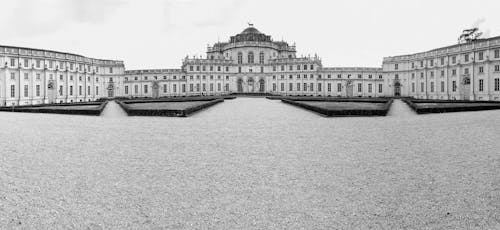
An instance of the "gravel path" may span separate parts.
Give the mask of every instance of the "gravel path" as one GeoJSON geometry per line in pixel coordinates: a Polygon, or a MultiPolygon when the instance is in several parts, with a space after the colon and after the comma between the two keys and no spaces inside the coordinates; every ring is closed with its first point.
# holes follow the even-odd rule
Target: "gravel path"
{"type": "Polygon", "coordinates": [[[102,117],[20,113],[0,113],[0,149],[0,228],[39,229],[401,229],[500,229],[500,111],[489,111],[408,116],[325,118],[283,103],[259,98],[240,98],[230,100],[187,118],[143,117],[128,117],[108,119],[102,117]]]}
{"type": "Polygon", "coordinates": [[[143,103],[136,103],[126,104],[132,109],[143,109],[152,110],[165,109],[178,110],[182,110],[200,105],[205,104],[210,102],[208,101],[187,101],[185,102],[163,102],[143,103]]]}

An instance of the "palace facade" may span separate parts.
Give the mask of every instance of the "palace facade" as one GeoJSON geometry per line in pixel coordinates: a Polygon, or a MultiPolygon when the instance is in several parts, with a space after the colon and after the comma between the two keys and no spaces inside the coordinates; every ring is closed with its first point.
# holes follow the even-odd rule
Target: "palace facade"
{"type": "Polygon", "coordinates": [[[486,39],[479,39],[474,41],[436,49],[427,52],[398,56],[383,58],[383,70],[384,76],[388,81],[388,87],[390,94],[425,99],[478,100],[500,100],[500,36],[486,39]]]}
{"type": "Polygon", "coordinates": [[[151,97],[209,95],[219,95],[235,93],[265,93],[281,95],[348,97],[378,97],[407,96],[428,99],[451,99],[500,100],[499,82],[500,74],[500,37],[479,40],[465,44],[450,46],[422,53],[384,58],[382,68],[356,67],[323,67],[320,57],[298,57],[295,46],[282,41],[273,41],[271,37],[250,26],[240,33],[232,37],[226,42],[220,42],[208,47],[205,57],[185,57],[180,69],[160,69],[126,70],[123,61],[88,58],[80,55],[38,49],[4,46],[0,46],[0,88],[0,105],[24,105],[48,103],[65,103],[91,101],[109,97],[151,97]]]}

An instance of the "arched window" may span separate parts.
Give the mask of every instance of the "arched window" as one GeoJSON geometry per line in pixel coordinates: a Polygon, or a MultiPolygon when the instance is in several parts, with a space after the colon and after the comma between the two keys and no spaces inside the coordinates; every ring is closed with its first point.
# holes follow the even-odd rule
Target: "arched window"
{"type": "Polygon", "coordinates": [[[253,62],[254,64],[254,54],[251,50],[248,54],[248,63],[252,64],[253,62]]]}
{"type": "Polygon", "coordinates": [[[242,53],[240,52],[238,52],[238,64],[242,64],[242,53]]]}
{"type": "Polygon", "coordinates": [[[265,53],[261,52],[259,54],[259,62],[260,64],[264,64],[264,54],[265,53]]]}

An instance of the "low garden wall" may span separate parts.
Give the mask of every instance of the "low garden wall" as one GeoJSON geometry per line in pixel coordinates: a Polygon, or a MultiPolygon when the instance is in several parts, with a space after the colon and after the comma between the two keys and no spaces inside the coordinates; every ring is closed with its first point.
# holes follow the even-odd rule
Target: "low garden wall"
{"type": "Polygon", "coordinates": [[[127,101],[116,101],[125,111],[129,116],[157,116],[180,117],[186,117],[198,111],[209,107],[224,101],[224,99],[220,98],[218,99],[214,99],[200,100],[207,102],[200,105],[191,107],[184,109],[134,109],[127,105],[133,103],[141,103],[164,102],[174,102],[201,101],[199,100],[157,100],[137,101],[133,100],[127,101]]]}
{"type": "Polygon", "coordinates": [[[104,101],[105,102],[93,102],[71,103],[50,104],[30,105],[14,106],[0,107],[0,111],[11,112],[17,112],[40,113],[47,113],[62,114],[85,115],[99,116],[104,109],[108,102],[104,101]],[[98,106],[96,108],[80,109],[72,109],[72,107],[83,106],[90,106],[92,105],[98,106]]]}
{"type": "Polygon", "coordinates": [[[296,106],[301,107],[305,109],[313,111],[329,117],[334,116],[386,116],[393,101],[392,99],[380,100],[320,100],[302,100],[281,99],[282,102],[296,106]],[[359,109],[355,108],[349,109],[329,109],[316,106],[312,106],[299,101],[320,101],[343,102],[362,102],[381,103],[385,104],[379,109],[359,109]]]}
{"type": "Polygon", "coordinates": [[[484,101],[478,101],[456,100],[430,100],[420,99],[404,98],[403,101],[414,110],[417,114],[440,113],[455,112],[470,111],[493,110],[500,109],[500,102],[484,101]],[[426,106],[418,105],[422,103],[435,103],[437,106],[426,106]]]}

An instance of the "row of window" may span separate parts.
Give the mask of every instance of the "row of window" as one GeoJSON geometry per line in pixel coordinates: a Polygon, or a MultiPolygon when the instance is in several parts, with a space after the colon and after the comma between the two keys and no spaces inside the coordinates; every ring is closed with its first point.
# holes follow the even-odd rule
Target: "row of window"
{"type": "MultiPolygon", "coordinates": [[[[201,92],[199,91],[207,92],[207,84],[205,83],[201,84],[197,83],[199,84],[189,84],[189,91],[192,92],[201,92]]],[[[149,91],[149,85],[144,85],[143,88],[143,93],[148,95],[149,91]]],[[[186,84],[181,84],[180,87],[181,92],[184,93],[186,92],[186,84]]],[[[208,84],[210,93],[214,91],[214,85],[215,84],[212,83],[208,84]]],[[[138,85],[134,85],[134,94],[139,94],[139,87],[138,85]]],[[[177,93],[177,84],[173,84],[172,87],[172,91],[173,93],[177,93]]],[[[165,83],[162,88],[163,88],[163,93],[167,93],[168,91],[168,87],[165,83]]],[[[217,91],[221,92],[222,88],[222,84],[218,82],[217,87],[217,91]]],[[[128,95],[129,93],[129,86],[125,86],[124,89],[124,93],[128,95]]],[[[229,92],[229,84],[225,84],[225,90],[229,92]]]]}
{"type": "MultiPolygon", "coordinates": [[[[16,93],[16,89],[15,85],[11,85],[10,88],[10,95],[13,99],[15,97],[16,93]]],[[[24,92],[24,97],[29,97],[29,85],[24,85],[24,89],[23,94],[24,92]]],[[[36,97],[40,97],[40,85],[35,85],[35,95],[36,97]]],[[[58,89],[59,96],[63,96],[64,90],[63,86],[59,86],[59,91],[58,89]]],[[[82,86],[79,86],[78,89],[78,95],[81,96],[82,96],[82,90],[83,90],[82,86]]],[[[72,96],[73,96],[73,86],[69,86],[69,95],[72,96]]],[[[90,95],[91,93],[91,88],[89,85],[87,88],[87,95],[90,95]]],[[[99,88],[97,85],[95,88],[96,95],[99,95],[99,88]]]]}
{"type": "MultiPolygon", "coordinates": [[[[16,73],[10,73],[10,78],[11,80],[15,80],[16,78],[16,73]]],[[[39,80],[41,79],[41,75],[40,73],[36,73],[35,76],[35,80],[39,80]]],[[[24,73],[24,80],[29,80],[29,73],[24,73]]],[[[60,75],[59,78],[60,81],[64,81],[64,75],[60,75]]],[[[73,75],[69,75],[69,81],[73,81],[74,79],[73,75]]],[[[83,81],[83,76],[78,76],[78,81],[83,81]]],[[[91,81],[91,77],[87,77],[87,81],[89,82],[91,81]]],[[[97,76],[94,81],[99,82],[99,78],[97,76]]],[[[52,79],[53,75],[51,73],[49,76],[49,79],[52,79]]],[[[112,81],[113,78],[110,78],[109,79],[112,83],[113,79],[112,81]]]]}
{"type": "MultiPolygon", "coordinates": [[[[207,77],[206,75],[199,76],[201,75],[196,75],[196,80],[200,80],[200,76],[203,81],[207,79],[207,77]]],[[[189,80],[194,80],[194,76],[192,74],[190,77],[189,75],[189,80]]],[[[214,80],[214,75],[210,75],[209,78],[210,80],[214,80]]],[[[159,79],[158,76],[153,76],[152,79],[157,80],[159,79]]],[[[140,77],[136,76],[134,78],[135,81],[138,81],[140,77]]],[[[162,80],[167,80],[168,78],[167,76],[163,76],[162,80]]],[[[220,80],[223,78],[219,75],[217,75],[217,79],[220,80]]],[[[177,80],[177,76],[172,76],[173,81],[174,80],[177,80]]],[[[179,79],[185,80],[187,76],[183,76],[179,79]]],[[[148,76],[144,76],[143,80],[148,80],[148,76]]],[[[129,77],[125,77],[124,79],[125,81],[129,81],[129,77]]],[[[226,76],[226,80],[229,80],[229,76],[226,76]]]]}
{"type": "MultiPolygon", "coordinates": [[[[254,64],[254,52],[249,50],[247,58],[247,63],[252,64],[254,64]]],[[[242,52],[238,52],[237,57],[238,64],[242,64],[243,62],[243,54],[242,52]]],[[[260,52],[259,55],[259,64],[264,64],[264,52],[260,52]]]]}
{"type": "MultiPolygon", "coordinates": [[[[295,91],[301,91],[301,84],[302,86],[302,91],[314,91],[314,88],[315,84],[313,83],[296,83],[296,86],[295,91]]],[[[357,87],[358,93],[362,93],[363,91],[363,85],[359,82],[357,87]]],[[[337,83],[337,92],[342,92],[342,87],[343,89],[342,83],[337,83]]],[[[288,91],[294,91],[294,83],[289,83],[288,87],[288,91]]],[[[317,83],[317,90],[318,92],[322,92],[322,83],[317,83]]],[[[327,92],[331,92],[332,90],[332,83],[327,83],[327,92]]],[[[368,93],[373,93],[373,86],[372,84],[368,84],[368,93]]],[[[378,93],[382,93],[383,91],[383,86],[382,84],[378,84],[378,93]]],[[[285,83],[281,83],[280,86],[280,91],[284,92],[285,90],[285,83]]],[[[276,83],[273,83],[273,91],[276,91],[276,83]]]]}
{"type": "MultiPolygon", "coordinates": [[[[304,64],[302,70],[307,71],[309,65],[309,70],[314,70],[314,65],[312,64],[310,65],[304,64]]],[[[288,71],[294,71],[294,65],[288,65],[288,71]]],[[[301,71],[301,66],[303,65],[296,65],[296,71],[301,71]]],[[[285,65],[281,65],[280,67],[280,71],[285,71],[285,65]]],[[[273,71],[276,72],[277,70],[277,66],[273,66],[273,71]]]]}
{"type": "MultiPolygon", "coordinates": [[[[308,79],[308,75],[304,73],[303,78],[304,79],[308,79]]],[[[322,75],[320,73],[318,76],[317,74],[317,79],[322,79],[322,75]]],[[[338,73],[337,78],[341,79],[343,75],[338,73]]],[[[314,79],[314,75],[312,74],[309,75],[310,79],[314,79]]],[[[362,79],[362,75],[360,74],[357,75],[358,79],[362,79]]],[[[373,77],[373,75],[369,74],[367,78],[372,79],[373,77]]],[[[301,75],[296,75],[296,79],[301,79],[301,75]]],[[[327,79],[331,79],[331,75],[329,73],[327,76],[327,79]]],[[[289,75],[288,78],[289,79],[293,79],[293,75],[289,75]]],[[[352,74],[348,74],[347,77],[349,80],[352,74]]],[[[285,75],[281,75],[281,79],[285,79],[285,75]]],[[[276,75],[273,75],[273,78],[271,79],[275,80],[276,79],[276,75]]],[[[382,79],[382,75],[379,75],[379,79],[382,79]]],[[[396,73],[396,79],[398,75],[396,73]]]]}
{"type": "MultiPolygon", "coordinates": [[[[485,73],[484,72],[484,66],[479,66],[478,68],[478,72],[481,74],[485,73]]],[[[494,71],[496,72],[500,72],[500,65],[495,65],[494,67],[494,71]]],[[[451,71],[451,75],[454,76],[458,75],[457,74],[457,69],[452,69],[451,71]]],[[[469,68],[464,68],[464,74],[466,75],[470,74],[469,68]]],[[[445,73],[444,69],[440,71],[440,76],[443,77],[444,77],[445,73]]],[[[430,77],[434,77],[434,71],[430,71],[430,77]]],[[[420,75],[421,78],[425,77],[424,76],[424,72],[421,72],[420,75]]],[[[412,73],[411,76],[413,80],[415,77],[415,73],[412,73]]],[[[398,74],[396,74],[395,76],[397,80],[398,78],[398,74]]]]}
{"type": "MultiPolygon", "coordinates": [[[[51,60],[49,60],[48,63],[48,68],[51,68],[50,69],[54,68],[54,63],[55,65],[56,63],[56,68],[59,68],[59,66],[65,66],[69,68],[70,70],[74,70],[78,71],[82,70],[82,71],[86,69],[88,73],[89,72],[91,71],[91,66],[82,64],[69,63],[69,65],[65,65],[65,62],[59,61],[59,62],[51,60]],[[58,62],[59,64],[58,66],[57,64],[58,62]]],[[[36,68],[41,68],[42,62],[44,62],[43,60],[39,59],[35,59],[33,66],[36,68]]],[[[29,68],[29,59],[24,58],[22,59],[23,67],[25,68],[29,68]]],[[[18,59],[14,58],[10,58],[10,67],[16,67],[16,64],[18,59]]],[[[113,67],[108,67],[108,73],[112,74],[113,72],[113,67]]],[[[96,72],[99,72],[99,68],[100,67],[96,66],[95,67],[96,72]]],[[[44,66],[45,68],[45,63],[44,66]]]]}
{"type": "MultiPolygon", "coordinates": [[[[206,70],[207,72],[207,69],[205,65],[201,66],[200,68],[199,64],[197,67],[196,65],[196,71],[200,72],[201,71],[205,72],[206,70]]],[[[221,66],[217,66],[217,72],[221,72],[222,71],[222,67],[221,66]]],[[[189,71],[194,71],[194,66],[190,65],[189,67],[189,71]]],[[[214,66],[209,66],[209,71],[214,71],[214,66]]],[[[227,65],[225,68],[226,73],[227,72],[229,72],[229,68],[227,65]]]]}
{"type": "MultiPolygon", "coordinates": [[[[494,81],[494,91],[500,91],[500,80],[499,78],[495,78],[494,81]]],[[[483,92],[484,90],[484,81],[483,79],[479,79],[478,83],[479,83],[478,87],[478,91],[483,92]]],[[[452,81],[452,92],[456,92],[457,90],[457,81],[452,81]]],[[[442,81],[440,83],[440,90],[443,94],[445,91],[445,83],[446,82],[442,81]]],[[[430,92],[433,93],[435,92],[434,82],[430,82],[430,92]]],[[[422,94],[425,90],[425,83],[423,82],[421,82],[420,92],[422,92],[422,94]]],[[[413,81],[411,88],[412,86],[412,92],[415,93],[416,89],[416,85],[413,81]]]]}
{"type": "MultiPolygon", "coordinates": [[[[495,49],[497,50],[494,50],[494,58],[496,59],[500,58],[500,51],[499,49],[495,49]]],[[[482,51],[480,52],[478,52],[478,60],[480,61],[484,60],[484,52],[482,51]]],[[[470,55],[471,54],[463,54],[464,60],[464,62],[468,62],[471,60],[470,55]]],[[[451,57],[451,62],[452,64],[456,64],[457,62],[457,57],[456,55],[451,57]]],[[[434,59],[429,59],[428,62],[430,67],[433,67],[435,63],[434,64],[434,59]]],[[[440,60],[440,65],[445,65],[445,57],[441,57],[440,60]]],[[[420,67],[424,67],[424,60],[422,60],[418,63],[420,63],[420,67]]],[[[394,69],[397,70],[399,69],[399,64],[394,64],[394,69]]],[[[413,62],[411,64],[413,70],[415,67],[415,62],[413,62]]]]}

